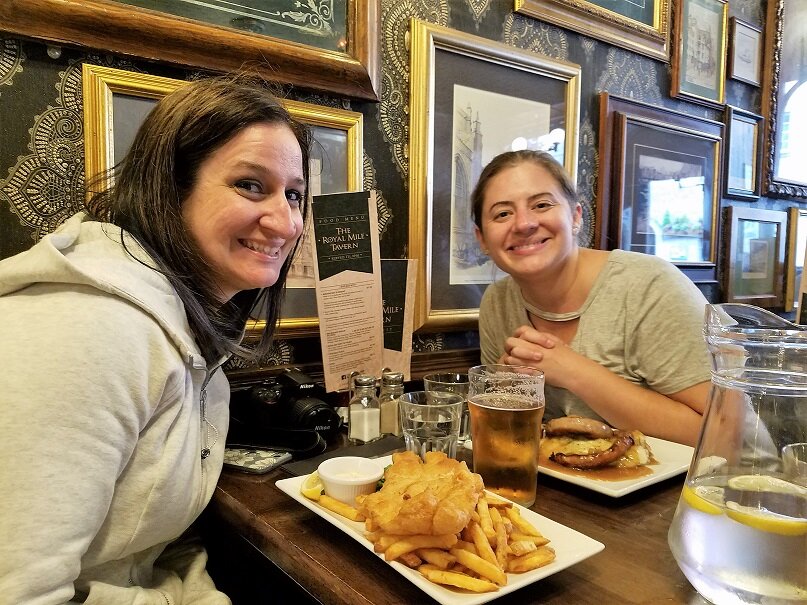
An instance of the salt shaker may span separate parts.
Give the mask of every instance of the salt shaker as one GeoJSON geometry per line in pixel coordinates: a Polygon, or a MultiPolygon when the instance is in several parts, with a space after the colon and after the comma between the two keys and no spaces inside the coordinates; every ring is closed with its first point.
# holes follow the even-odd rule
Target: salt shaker
{"type": "Polygon", "coordinates": [[[380,438],[380,404],[376,395],[375,376],[360,375],[355,377],[353,394],[349,404],[348,438],[352,444],[361,444],[370,442],[380,438]]]}
{"type": "Polygon", "coordinates": [[[380,396],[379,394],[381,433],[383,435],[393,435],[397,436],[401,434],[401,429],[398,405],[398,398],[404,393],[403,376],[402,372],[387,371],[382,373],[380,396]]]}

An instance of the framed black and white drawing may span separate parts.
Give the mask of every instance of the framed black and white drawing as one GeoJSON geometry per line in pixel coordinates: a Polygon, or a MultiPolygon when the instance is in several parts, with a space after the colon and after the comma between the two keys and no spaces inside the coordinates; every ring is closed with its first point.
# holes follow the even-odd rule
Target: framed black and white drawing
{"type": "Polygon", "coordinates": [[[580,94],[580,67],[469,34],[413,19],[411,23],[410,158],[409,184],[410,206],[409,257],[418,259],[416,327],[438,330],[461,329],[477,325],[479,301],[486,286],[498,277],[494,265],[478,248],[471,216],[470,194],[484,165],[501,152],[519,149],[543,149],[553,154],[575,180],[577,159],[580,94]]]}

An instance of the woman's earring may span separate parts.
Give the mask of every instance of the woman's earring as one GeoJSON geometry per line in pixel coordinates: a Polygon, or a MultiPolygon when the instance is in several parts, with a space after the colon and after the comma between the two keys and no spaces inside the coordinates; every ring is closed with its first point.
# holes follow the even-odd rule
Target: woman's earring
{"type": "Polygon", "coordinates": [[[572,230],[572,232],[575,236],[576,235],[579,233],[579,229],[580,229],[579,225],[575,225],[572,230]]]}

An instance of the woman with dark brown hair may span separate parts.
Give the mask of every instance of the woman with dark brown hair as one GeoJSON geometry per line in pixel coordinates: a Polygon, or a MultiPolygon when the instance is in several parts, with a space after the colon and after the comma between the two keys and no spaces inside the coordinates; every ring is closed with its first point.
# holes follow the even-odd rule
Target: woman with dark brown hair
{"type": "Polygon", "coordinates": [[[78,602],[98,604],[230,603],[206,575],[204,548],[184,534],[209,501],[221,470],[228,423],[229,386],[221,366],[231,354],[260,357],[270,346],[286,276],[305,221],[310,135],[306,127],[293,119],[260,79],[241,74],[191,82],[160,101],[145,120],[123,162],[114,170],[114,186],[93,196],[87,208],[25,252],[0,263],[0,470],[0,601],[17,604],[78,602]],[[246,318],[258,308],[266,309],[266,328],[255,344],[247,347],[241,341],[246,318]]]}
{"type": "Polygon", "coordinates": [[[659,257],[620,250],[604,251],[579,247],[577,240],[582,214],[574,186],[561,165],[547,152],[519,151],[498,155],[483,170],[471,197],[477,237],[483,250],[508,277],[487,287],[480,308],[480,331],[482,362],[533,366],[546,373],[546,418],[575,415],[604,420],[613,426],[692,445],[697,438],[708,394],[710,362],[701,332],[706,300],[694,284],[675,267],[659,257]]]}

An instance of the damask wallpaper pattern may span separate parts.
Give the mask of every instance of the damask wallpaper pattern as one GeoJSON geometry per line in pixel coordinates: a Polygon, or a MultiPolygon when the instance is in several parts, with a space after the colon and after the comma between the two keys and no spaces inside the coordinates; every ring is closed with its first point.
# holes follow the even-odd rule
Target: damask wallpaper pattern
{"type": "MultiPolygon", "coordinates": [[[[717,120],[722,116],[714,110],[670,98],[669,65],[513,12],[512,0],[380,0],[382,24],[382,77],[379,103],[358,102],[292,90],[291,98],[361,111],[365,119],[365,186],[381,192],[379,208],[382,256],[396,258],[406,257],[409,223],[407,188],[408,168],[409,87],[420,84],[409,80],[408,26],[412,17],[447,26],[555,58],[581,64],[582,76],[578,185],[586,222],[579,242],[590,246],[594,240],[595,191],[599,161],[597,150],[598,109],[595,95],[601,90],[717,120]]],[[[84,176],[81,87],[81,63],[91,62],[183,79],[193,74],[169,66],[100,54],[92,49],[52,48],[40,42],[4,37],[0,32],[0,259],[22,251],[53,229],[81,205],[84,176]]],[[[318,361],[320,349],[315,339],[280,340],[265,365],[318,361]]],[[[417,335],[414,350],[425,351],[478,346],[476,332],[417,335]]],[[[727,86],[727,103],[757,112],[761,109],[759,89],[729,80],[727,86]]],[[[762,0],[732,0],[729,14],[764,28],[762,0]]],[[[774,207],[781,202],[763,199],[757,204],[774,207]]],[[[709,298],[718,296],[717,288],[705,290],[709,298]]],[[[232,367],[243,367],[237,359],[232,367]]]]}

